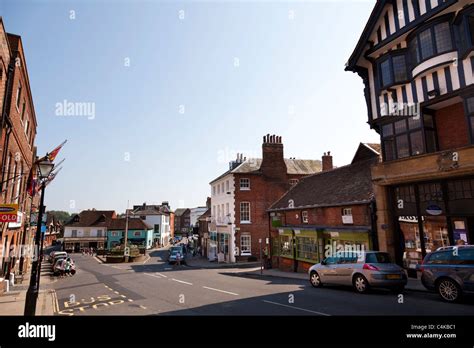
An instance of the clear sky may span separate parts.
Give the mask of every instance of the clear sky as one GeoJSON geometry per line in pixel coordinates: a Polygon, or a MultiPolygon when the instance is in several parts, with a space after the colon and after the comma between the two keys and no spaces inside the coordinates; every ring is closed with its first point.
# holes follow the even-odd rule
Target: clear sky
{"type": "Polygon", "coordinates": [[[127,204],[156,203],[167,200],[173,208],[203,205],[210,194],[209,182],[225,171],[238,151],[249,157],[261,156],[262,136],[268,133],[283,136],[285,157],[320,159],[324,151],[332,151],[335,165],[340,166],[350,162],[359,142],[379,142],[378,134],[369,129],[362,80],[355,74],[344,71],[344,65],[353,50],[374,5],[373,1],[138,1],[89,0],[71,1],[33,0],[1,0],[0,11],[7,31],[22,36],[38,124],[36,143],[40,156],[65,140],[69,140],[56,159],[66,158],[63,169],[46,191],[45,201],[48,209],[76,212],[87,208],[124,210],[127,204]],[[75,103],[90,103],[89,113],[77,109],[73,116],[57,108],[65,101],[75,103]]]}

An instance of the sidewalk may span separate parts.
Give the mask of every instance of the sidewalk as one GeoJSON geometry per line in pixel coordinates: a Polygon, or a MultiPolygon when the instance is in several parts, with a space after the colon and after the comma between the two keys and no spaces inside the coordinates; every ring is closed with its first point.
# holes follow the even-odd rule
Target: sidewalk
{"type": "MultiPolygon", "coordinates": [[[[22,283],[10,286],[10,291],[0,295],[0,311],[1,315],[14,315],[23,316],[26,296],[29,285],[31,272],[27,272],[24,276],[22,283]]],[[[53,277],[50,276],[49,263],[45,260],[42,265],[40,284],[40,290],[38,296],[36,311],[37,316],[53,315],[57,309],[56,294],[54,289],[47,289],[48,285],[56,281],[53,277]]]]}
{"type": "Polygon", "coordinates": [[[254,268],[260,266],[260,262],[249,262],[227,263],[223,262],[219,263],[216,261],[211,262],[207,258],[200,256],[188,256],[185,260],[187,266],[195,268],[206,268],[210,269],[221,268],[254,268]]]}
{"type": "MultiPolygon", "coordinates": [[[[291,279],[297,279],[302,280],[309,281],[309,276],[305,273],[286,272],[276,269],[264,269],[262,273],[264,277],[265,276],[284,278],[291,279]]],[[[422,284],[420,279],[408,278],[408,282],[405,289],[410,291],[425,292],[429,292],[422,284]]],[[[244,274],[253,276],[260,275],[260,267],[253,269],[243,272],[244,274]]]]}

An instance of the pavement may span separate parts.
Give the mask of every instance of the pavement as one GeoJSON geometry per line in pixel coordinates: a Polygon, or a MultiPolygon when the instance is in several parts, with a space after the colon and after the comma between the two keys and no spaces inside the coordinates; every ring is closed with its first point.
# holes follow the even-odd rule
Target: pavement
{"type": "Polygon", "coordinates": [[[248,268],[233,267],[205,268],[171,265],[167,263],[168,252],[164,250],[156,250],[149,253],[151,259],[143,264],[104,264],[90,256],[74,255],[77,271],[74,277],[60,279],[50,285],[56,290],[59,309],[56,314],[61,316],[116,315],[292,315],[332,316],[347,315],[473,315],[474,304],[472,300],[454,304],[442,302],[436,294],[423,291],[406,291],[402,296],[382,289],[374,289],[368,294],[357,294],[351,287],[337,286],[325,286],[317,289],[312,287],[304,274],[279,273],[275,270],[266,270],[262,276],[258,267],[248,268]]]}
{"type": "Polygon", "coordinates": [[[250,262],[228,263],[222,262],[218,263],[217,261],[210,261],[206,258],[201,256],[187,256],[186,259],[186,265],[190,267],[201,268],[213,269],[222,268],[253,268],[259,266],[261,262],[250,262]]]}
{"type": "MultiPolygon", "coordinates": [[[[50,287],[57,280],[52,275],[49,262],[44,259],[41,270],[40,287],[38,297],[36,311],[36,315],[43,316],[54,315],[57,311],[56,291],[50,287]]],[[[3,293],[0,297],[0,311],[1,315],[23,316],[27,290],[29,286],[31,271],[31,266],[21,282],[10,287],[9,292],[3,293]]]]}

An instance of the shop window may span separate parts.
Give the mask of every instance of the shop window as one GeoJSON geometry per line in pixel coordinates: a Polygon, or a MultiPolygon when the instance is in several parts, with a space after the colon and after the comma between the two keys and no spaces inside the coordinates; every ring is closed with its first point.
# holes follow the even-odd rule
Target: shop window
{"type": "Polygon", "coordinates": [[[290,236],[286,236],[282,235],[284,236],[280,236],[280,244],[279,242],[280,248],[280,256],[292,257],[293,255],[293,251],[292,253],[293,248],[292,237],[290,236]]]}
{"type": "Polygon", "coordinates": [[[318,261],[318,254],[317,239],[310,237],[299,237],[299,235],[296,239],[296,248],[297,258],[307,260],[314,261],[318,261]]]}
{"type": "Polygon", "coordinates": [[[249,235],[242,235],[241,238],[241,255],[251,255],[251,236],[249,235]]]}
{"type": "Polygon", "coordinates": [[[72,238],[76,238],[77,236],[77,230],[72,230],[71,232],[71,236],[72,238]]]}

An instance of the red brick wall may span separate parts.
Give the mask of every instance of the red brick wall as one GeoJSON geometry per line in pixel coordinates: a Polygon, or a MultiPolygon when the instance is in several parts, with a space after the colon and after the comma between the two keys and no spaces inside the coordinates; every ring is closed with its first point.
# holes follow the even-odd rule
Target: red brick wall
{"type": "Polygon", "coordinates": [[[435,116],[438,136],[439,150],[446,150],[469,145],[468,126],[464,110],[463,103],[458,103],[436,111],[435,116]]]}
{"type": "MultiPolygon", "coordinates": [[[[370,212],[367,205],[355,205],[353,206],[319,208],[305,209],[308,213],[308,221],[307,225],[341,226],[343,226],[342,221],[342,208],[352,208],[353,225],[370,225],[370,212]]],[[[282,224],[289,225],[302,226],[306,225],[302,220],[302,209],[296,210],[286,211],[282,213],[283,217],[282,224]]]]}

